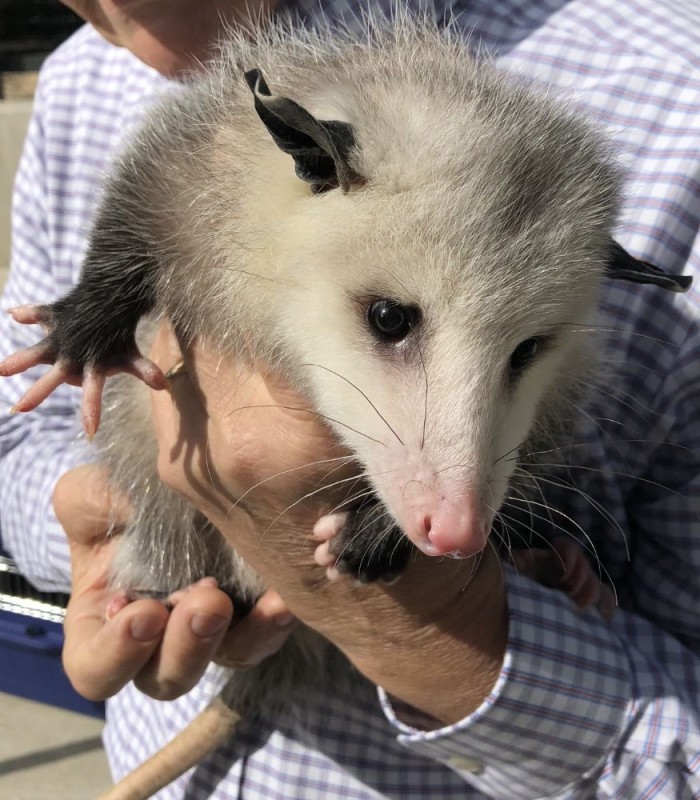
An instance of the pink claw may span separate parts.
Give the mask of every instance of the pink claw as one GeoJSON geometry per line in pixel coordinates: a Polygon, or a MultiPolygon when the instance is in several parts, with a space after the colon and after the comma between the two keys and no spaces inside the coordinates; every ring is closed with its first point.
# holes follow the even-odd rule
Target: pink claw
{"type": "Polygon", "coordinates": [[[83,381],[83,394],[81,406],[81,414],[84,430],[91,441],[98,429],[100,423],[102,406],[102,396],[106,378],[104,374],[92,368],[85,370],[83,381]]]}

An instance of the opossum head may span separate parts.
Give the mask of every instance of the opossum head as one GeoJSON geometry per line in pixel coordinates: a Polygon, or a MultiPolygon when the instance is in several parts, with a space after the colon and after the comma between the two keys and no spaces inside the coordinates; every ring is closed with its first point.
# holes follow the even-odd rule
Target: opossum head
{"type": "MultiPolygon", "coordinates": [[[[483,549],[522,447],[547,420],[581,375],[590,333],[583,330],[593,313],[616,203],[618,177],[596,135],[577,120],[522,91],[505,91],[499,78],[488,86],[492,96],[485,110],[467,95],[463,102],[436,100],[434,88],[388,100],[380,95],[337,102],[352,133],[344,180],[319,180],[315,191],[285,206],[284,219],[276,221],[282,272],[291,280],[280,323],[299,384],[356,455],[378,497],[412,542],[425,554],[473,554],[483,549]]],[[[298,168],[279,175],[279,192],[294,197],[288,182],[314,179],[291,146],[298,168]]]]}
{"type": "Polygon", "coordinates": [[[355,451],[380,499],[412,541],[425,553],[473,553],[482,549],[522,447],[553,416],[571,411],[560,405],[584,373],[599,271],[587,247],[572,247],[565,256],[531,241],[514,242],[463,229],[473,204],[463,202],[459,192],[431,201],[419,196],[374,197],[370,191],[326,197],[310,222],[304,249],[310,289],[290,295],[286,311],[290,334],[316,408],[334,423],[338,434],[355,451]],[[339,225],[341,214],[344,221],[333,236],[318,239],[327,222],[339,225]],[[445,232],[450,224],[462,229],[455,238],[445,232]]]}

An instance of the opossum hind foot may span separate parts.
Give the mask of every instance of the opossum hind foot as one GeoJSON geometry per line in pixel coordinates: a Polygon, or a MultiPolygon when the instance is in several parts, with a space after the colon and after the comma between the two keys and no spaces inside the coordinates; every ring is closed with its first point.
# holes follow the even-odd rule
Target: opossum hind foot
{"type": "Polygon", "coordinates": [[[89,347],[80,347],[75,339],[60,335],[60,309],[54,310],[54,306],[24,305],[8,310],[15,321],[24,324],[39,324],[48,334],[41,342],[11,355],[0,363],[0,376],[5,377],[22,373],[38,365],[47,364],[52,365],[49,371],[34,383],[13,408],[12,412],[25,412],[33,410],[51,395],[61,384],[82,385],[84,390],[82,401],[81,414],[84,429],[90,438],[96,433],[101,417],[103,388],[107,377],[122,372],[134,375],[153,389],[167,388],[168,382],[159,367],[140,353],[135,342],[120,342],[108,351],[96,354],[89,347]]]}

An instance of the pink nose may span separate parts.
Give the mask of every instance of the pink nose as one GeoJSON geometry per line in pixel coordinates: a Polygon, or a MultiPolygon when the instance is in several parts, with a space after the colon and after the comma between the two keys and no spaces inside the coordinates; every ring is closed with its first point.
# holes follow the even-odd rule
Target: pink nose
{"type": "Polygon", "coordinates": [[[406,532],[420,550],[429,555],[455,554],[465,557],[478,553],[485,548],[491,524],[480,510],[478,504],[473,496],[462,497],[455,505],[442,501],[420,509],[413,509],[411,530],[406,532]]]}

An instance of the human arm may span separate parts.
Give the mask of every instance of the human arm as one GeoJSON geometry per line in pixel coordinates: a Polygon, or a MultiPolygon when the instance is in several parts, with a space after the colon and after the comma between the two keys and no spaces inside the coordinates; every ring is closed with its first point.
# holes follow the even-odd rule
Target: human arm
{"type": "MultiPolygon", "coordinates": [[[[2,300],[2,310],[27,302],[49,302],[69,290],[80,266],[80,232],[88,229],[103,163],[94,156],[114,132],[95,125],[88,134],[65,109],[95,106],[95,95],[84,96],[83,75],[91,75],[105,91],[105,104],[119,104],[117,85],[130,86],[129,58],[84,30],[49,60],[40,80],[14,193],[12,268],[2,300]]],[[[87,465],[96,457],[79,431],[80,390],[62,385],[41,408],[30,414],[10,414],[10,409],[44,368],[40,367],[28,374],[0,378],[0,525],[3,545],[17,561],[22,571],[38,588],[68,591],[71,586],[71,560],[82,567],[98,552],[102,559],[90,564],[90,579],[104,579],[105,555],[115,545],[102,540],[113,520],[111,505],[89,476],[102,473],[87,465]],[[63,528],[74,540],[71,548],[63,528]]],[[[281,628],[274,622],[286,611],[278,598],[268,597],[236,633],[232,646],[227,635],[197,637],[188,625],[195,609],[230,618],[230,602],[221,592],[200,588],[188,595],[171,619],[160,604],[134,604],[119,622],[104,624],[106,596],[81,574],[76,579],[68,617],[69,643],[75,642],[75,620],[78,616],[83,649],[67,651],[68,672],[87,696],[105,698],[125,681],[137,675],[140,687],[161,698],[184,691],[194,683],[225,636],[221,655],[240,662],[254,660],[278,646],[294,624],[281,628]],[[167,622],[166,635],[156,633],[143,642],[130,635],[130,622],[139,615],[145,627],[167,622]]],[[[41,331],[14,323],[8,315],[0,312],[0,351],[4,357],[39,340],[41,331]]],[[[137,99],[148,86],[147,74],[137,78],[137,99]]]]}
{"type": "MultiPolygon", "coordinates": [[[[250,495],[231,509],[231,495],[241,498],[252,475],[262,480],[266,469],[290,468],[290,442],[276,436],[278,460],[255,471],[253,462],[246,465],[245,444],[261,442],[249,417],[251,401],[232,405],[231,393],[216,387],[235,385],[238,367],[222,381],[227,368],[217,357],[208,380],[194,349],[196,375],[207,402],[209,472],[203,472],[203,452],[188,437],[194,414],[203,413],[197,394],[186,393],[186,379],[178,380],[173,407],[169,397],[158,395],[162,477],[196,502],[279,592],[300,618],[335,642],[371,680],[383,688],[379,694],[402,742],[418,755],[433,757],[464,775],[465,780],[491,797],[578,797],[594,791],[640,796],[657,781],[673,796],[689,796],[697,787],[695,752],[696,658],[672,637],[634,613],[620,609],[609,624],[594,613],[580,614],[565,596],[508,571],[506,577],[510,627],[503,665],[498,634],[493,650],[481,647],[468,622],[475,619],[484,624],[502,600],[502,582],[492,596],[476,597],[487,605],[470,613],[468,592],[455,601],[464,614],[463,641],[441,648],[440,633],[455,634],[430,624],[431,614],[449,606],[453,562],[420,561],[393,587],[356,587],[314,575],[308,531],[320,506],[307,518],[297,504],[281,528],[269,528],[267,504],[285,502],[271,493],[258,507],[250,495]],[[406,711],[396,698],[425,713],[419,725],[406,726],[406,711]],[[245,426],[244,446],[232,447],[230,433],[245,426]],[[667,732],[673,725],[672,745],[654,734],[660,723],[667,732]],[[442,570],[440,592],[431,587],[430,570],[442,570]],[[225,493],[210,484],[211,475],[224,482],[225,493]],[[445,689],[451,696],[451,706],[445,711],[445,689]],[[189,452],[186,471],[180,456],[189,452]],[[180,426],[178,413],[189,421],[180,426]],[[449,658],[462,647],[459,659],[449,658]]],[[[503,633],[497,612],[489,634],[503,633]]],[[[266,415],[261,436],[274,429],[266,415]]],[[[275,492],[291,490],[276,479],[275,492]]]]}

